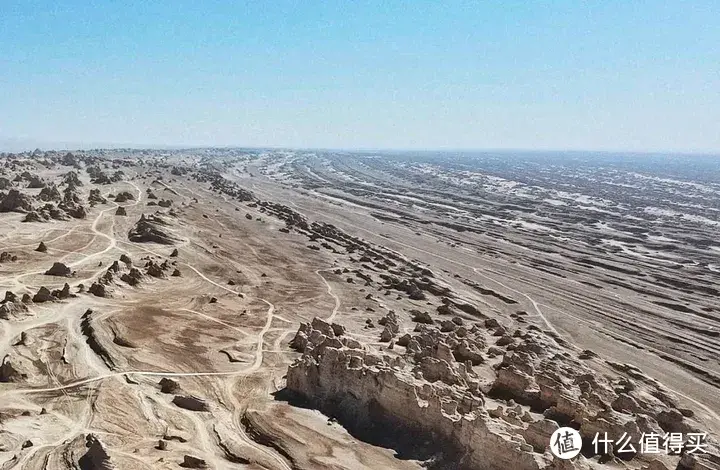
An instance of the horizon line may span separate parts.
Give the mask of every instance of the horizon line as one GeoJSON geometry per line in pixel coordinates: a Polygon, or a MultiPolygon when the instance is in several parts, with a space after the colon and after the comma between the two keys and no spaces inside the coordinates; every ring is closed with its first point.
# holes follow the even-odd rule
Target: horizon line
{"type": "Polygon", "coordinates": [[[108,142],[87,143],[71,142],[36,142],[31,145],[16,145],[22,149],[8,150],[6,145],[14,140],[27,140],[25,139],[1,139],[0,144],[0,152],[14,154],[32,152],[36,150],[47,151],[77,151],[100,150],[178,150],[213,149],[284,150],[307,151],[330,151],[355,153],[364,152],[476,152],[480,153],[493,152],[507,153],[511,152],[532,153],[581,153],[614,154],[622,153],[630,155],[671,154],[694,156],[720,156],[720,149],[686,149],[682,150],[652,149],[637,150],[621,149],[560,148],[489,147],[337,147],[316,147],[269,145],[265,146],[249,145],[167,144],[112,143],[108,142]]]}

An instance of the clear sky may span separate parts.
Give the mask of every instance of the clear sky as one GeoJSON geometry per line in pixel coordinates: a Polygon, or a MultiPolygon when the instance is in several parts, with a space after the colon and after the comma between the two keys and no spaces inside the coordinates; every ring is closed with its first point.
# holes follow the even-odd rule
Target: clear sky
{"type": "Polygon", "coordinates": [[[509,1],[297,1],[275,0],[234,1],[192,0],[100,1],[80,0],[64,1],[0,0],[0,142],[91,143],[154,145],[218,145],[347,148],[489,148],[720,151],[720,1],[509,1]]]}

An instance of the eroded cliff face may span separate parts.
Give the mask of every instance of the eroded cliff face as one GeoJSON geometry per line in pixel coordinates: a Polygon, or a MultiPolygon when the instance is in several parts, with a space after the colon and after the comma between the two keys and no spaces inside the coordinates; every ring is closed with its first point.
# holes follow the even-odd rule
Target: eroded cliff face
{"type": "Polygon", "coordinates": [[[501,420],[491,418],[487,411],[477,378],[463,363],[457,363],[448,357],[444,347],[423,349],[417,362],[409,353],[406,357],[385,355],[365,351],[357,341],[335,336],[330,328],[325,330],[326,335],[312,326],[323,326],[317,318],[312,325],[302,326],[299,335],[309,338],[302,357],[289,368],[287,379],[287,388],[304,396],[326,413],[335,416],[359,430],[385,429],[388,434],[405,433],[414,436],[421,447],[428,440],[447,463],[453,463],[469,468],[504,469],[540,469],[550,464],[546,457],[536,453],[522,439],[512,440],[513,426],[501,420]]]}
{"type": "MultiPolygon", "coordinates": [[[[636,443],[643,432],[701,432],[691,410],[680,409],[669,391],[631,366],[604,362],[586,352],[579,352],[561,344],[548,334],[535,328],[510,333],[494,321],[451,329],[444,325],[418,324],[413,333],[401,337],[384,351],[372,350],[347,335],[342,326],[315,319],[311,324],[302,324],[291,345],[304,354],[288,370],[286,387],[326,414],[335,418],[356,434],[393,446],[404,446],[413,457],[432,461],[437,468],[460,468],[486,470],[568,468],[600,468],[617,461],[610,448],[605,456],[593,456],[591,450],[585,453],[592,461],[580,455],[571,462],[554,459],[548,448],[552,432],[564,425],[575,427],[589,444],[596,432],[605,432],[616,441],[626,432],[636,443]]],[[[680,457],[663,455],[658,457],[624,454],[627,468],[677,468],[680,457]]],[[[698,463],[711,461],[685,458],[692,468],[704,468],[698,463]]]]}

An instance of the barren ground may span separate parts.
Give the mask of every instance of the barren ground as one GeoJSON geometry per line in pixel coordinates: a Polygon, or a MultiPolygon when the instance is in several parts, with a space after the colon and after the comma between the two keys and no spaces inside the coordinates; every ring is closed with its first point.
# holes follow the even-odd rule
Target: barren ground
{"type": "MultiPolygon", "coordinates": [[[[81,151],[74,168],[61,152],[0,158],[0,175],[12,183],[0,191],[0,200],[13,188],[30,197],[35,209],[42,206],[39,188],[30,188],[27,179],[14,180],[25,171],[64,191],[66,173],[75,171],[81,183],[73,191],[87,212],[81,219],[69,216],[26,222],[27,210],[0,212],[0,252],[9,253],[0,263],[0,301],[7,290],[19,298],[0,320],[0,357],[5,357],[0,386],[0,469],[71,469],[86,452],[85,435],[96,436],[115,468],[178,468],[187,455],[199,458],[212,469],[421,468],[420,458],[362,440],[316,409],[296,406],[276,396],[284,387],[288,366],[300,355],[288,346],[300,325],[317,317],[346,326],[348,335],[370,349],[387,351],[388,343],[379,341],[382,327],[368,327],[392,310],[401,315],[400,334],[413,332],[410,310],[434,311],[443,303],[440,294],[416,300],[377,285],[380,272],[357,252],[328,238],[315,239],[288,224],[269,203],[281,205],[309,222],[326,223],[384,253],[393,253],[428,270],[457,296],[509,328],[534,326],[566,342],[572,350],[596,352],[598,374],[609,373],[607,363],[630,363],[663,386],[710,436],[720,436],[720,302],[718,277],[720,270],[720,182],[684,179],[625,169],[590,172],[586,166],[555,168],[555,173],[536,170],[551,167],[535,162],[519,168],[497,166],[492,159],[469,167],[450,160],[418,162],[400,155],[389,158],[280,152],[201,151],[81,151]],[[130,234],[144,214],[167,240],[131,240],[130,234]],[[33,297],[41,287],[59,291],[67,282],[72,296],[41,302],[20,302],[23,293],[33,297]],[[193,411],[177,405],[173,399],[189,396],[199,399],[206,411],[193,411]],[[87,169],[93,165],[109,176],[120,169],[121,177],[93,183],[87,169]],[[67,277],[43,274],[58,261],[73,271],[67,277]],[[129,258],[109,280],[99,281],[123,254],[129,258]],[[135,286],[120,279],[134,267],[142,274],[135,286]],[[158,382],[170,378],[180,389],[164,394],[158,382]],[[105,297],[87,292],[94,282],[106,287],[105,297]],[[88,203],[91,189],[97,189],[106,202],[88,203]],[[374,275],[372,283],[363,283],[357,270],[374,275]],[[133,198],[119,203],[114,196],[128,191],[133,198]],[[155,276],[149,268],[164,265],[155,276]],[[42,241],[48,251],[35,251],[42,241]]],[[[481,367],[475,372],[492,383],[492,372],[481,367]]]]}

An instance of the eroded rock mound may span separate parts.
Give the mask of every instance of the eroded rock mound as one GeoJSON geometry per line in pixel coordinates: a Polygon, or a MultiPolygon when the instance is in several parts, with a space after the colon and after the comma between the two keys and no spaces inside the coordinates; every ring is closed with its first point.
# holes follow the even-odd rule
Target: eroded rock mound
{"type": "Polygon", "coordinates": [[[79,178],[77,172],[71,171],[63,175],[62,179],[62,183],[72,188],[78,187],[83,185],[79,178]]]}
{"type": "Polygon", "coordinates": [[[15,212],[26,213],[33,210],[32,201],[30,196],[26,195],[15,189],[11,189],[0,202],[0,212],[15,212]]]}
{"type": "MultiPolygon", "coordinates": [[[[132,286],[138,286],[145,276],[138,268],[133,267],[133,263],[129,256],[122,254],[119,259],[113,262],[106,271],[91,287],[89,292],[95,295],[105,297],[110,296],[112,286],[117,284],[118,279],[123,282],[132,286]]],[[[147,270],[158,277],[165,278],[165,271],[170,265],[166,262],[159,264],[152,261],[148,261],[145,267],[153,266],[147,270]]]]}
{"type": "Polygon", "coordinates": [[[32,299],[33,302],[40,303],[57,300],[52,295],[51,291],[42,285],[38,291],[32,299]]]}
{"type": "Polygon", "coordinates": [[[112,470],[115,468],[110,461],[110,457],[101,441],[93,434],[88,434],[85,439],[85,445],[87,449],[86,453],[78,460],[78,465],[81,470],[112,470]]]}
{"type": "Polygon", "coordinates": [[[0,364],[0,382],[6,383],[9,382],[18,382],[22,381],[26,377],[17,370],[12,364],[9,355],[6,355],[0,364]]]}
{"type": "Polygon", "coordinates": [[[99,337],[96,329],[94,325],[93,315],[94,313],[92,309],[88,309],[81,317],[81,331],[88,345],[97,356],[101,358],[108,368],[113,369],[116,367],[112,356],[99,337]]]}
{"type": "Polygon", "coordinates": [[[72,272],[71,268],[60,262],[55,262],[51,268],[47,270],[44,274],[54,276],[61,276],[68,277],[72,275],[72,272]]]}
{"type": "Polygon", "coordinates": [[[99,189],[95,188],[90,190],[90,195],[89,193],[88,201],[91,206],[98,204],[105,204],[107,203],[107,199],[102,196],[99,189]]]}
{"type": "Polygon", "coordinates": [[[68,220],[72,217],[62,208],[69,209],[76,218],[84,218],[84,208],[78,207],[74,204],[68,205],[61,202],[57,207],[52,203],[48,203],[28,213],[22,222],[46,222],[52,220],[68,220]]]}
{"type": "Polygon", "coordinates": [[[170,394],[178,392],[180,389],[180,385],[174,380],[167,378],[162,378],[159,382],[161,389],[162,393],[170,394]]]}
{"type": "Polygon", "coordinates": [[[320,345],[327,339],[337,346],[345,346],[356,349],[361,349],[360,343],[352,338],[346,337],[338,338],[344,334],[345,329],[340,325],[333,323],[332,324],[318,318],[314,318],[312,323],[301,323],[297,333],[290,343],[290,347],[300,352],[305,352],[310,348],[320,345]]]}
{"type": "Polygon", "coordinates": [[[11,291],[6,291],[5,296],[1,303],[13,302],[17,302],[18,300],[17,295],[15,294],[11,291]]]}
{"type": "Polygon", "coordinates": [[[200,458],[189,455],[184,455],[183,461],[179,466],[183,468],[200,469],[207,469],[208,467],[206,461],[200,458]]]}
{"type": "Polygon", "coordinates": [[[44,188],[46,187],[46,183],[37,175],[30,175],[28,179],[27,177],[28,183],[28,188],[35,189],[44,188]]]}
{"type": "Polygon", "coordinates": [[[54,201],[60,201],[62,197],[60,192],[55,184],[51,184],[44,187],[43,188],[38,195],[38,199],[45,202],[54,201]]]}
{"type": "Polygon", "coordinates": [[[31,211],[24,217],[23,222],[31,223],[34,222],[43,222],[48,220],[50,218],[46,218],[42,216],[42,215],[35,211],[31,211]]]}
{"type": "Polygon", "coordinates": [[[23,303],[16,300],[11,301],[5,300],[0,305],[0,319],[8,320],[20,317],[24,313],[28,311],[28,307],[23,303]]]}
{"type": "Polygon", "coordinates": [[[121,275],[121,280],[132,286],[136,286],[142,281],[143,275],[139,269],[135,268],[131,268],[129,272],[121,275]]]}
{"type": "Polygon", "coordinates": [[[80,168],[80,164],[79,161],[75,155],[74,156],[71,152],[67,152],[60,160],[60,164],[64,165],[65,166],[70,166],[76,168],[80,168]]]}
{"type": "Polygon", "coordinates": [[[106,289],[105,285],[104,285],[99,282],[94,282],[90,287],[88,290],[89,293],[98,297],[107,297],[108,295],[107,289],[106,289]]]}
{"type": "Polygon", "coordinates": [[[167,267],[167,264],[160,265],[150,260],[146,265],[146,273],[150,276],[157,278],[165,278],[166,276],[164,271],[167,267]]]}
{"type": "Polygon", "coordinates": [[[131,201],[135,200],[135,196],[132,193],[125,191],[118,193],[115,198],[115,202],[120,203],[131,201]]]}
{"type": "Polygon", "coordinates": [[[151,215],[147,217],[143,214],[133,228],[129,232],[128,237],[130,241],[140,243],[151,242],[169,245],[174,244],[177,240],[172,236],[163,230],[160,226],[169,225],[162,218],[156,215],[151,215]]]}
{"type": "Polygon", "coordinates": [[[173,398],[172,403],[181,408],[186,409],[192,411],[200,412],[209,411],[209,407],[206,401],[198,397],[181,395],[177,395],[173,398]]]}
{"type": "Polygon", "coordinates": [[[380,342],[390,342],[398,334],[399,330],[398,320],[396,315],[394,311],[391,311],[377,322],[384,327],[380,337],[380,342]]]}
{"type": "Polygon", "coordinates": [[[87,215],[87,211],[85,207],[81,204],[77,202],[70,200],[65,200],[58,205],[58,209],[63,211],[70,216],[77,219],[84,219],[87,215]]]}
{"type": "Polygon", "coordinates": [[[76,297],[75,295],[70,292],[70,287],[68,283],[65,283],[62,289],[58,289],[54,290],[51,292],[52,296],[58,299],[62,300],[70,298],[76,297]]]}

